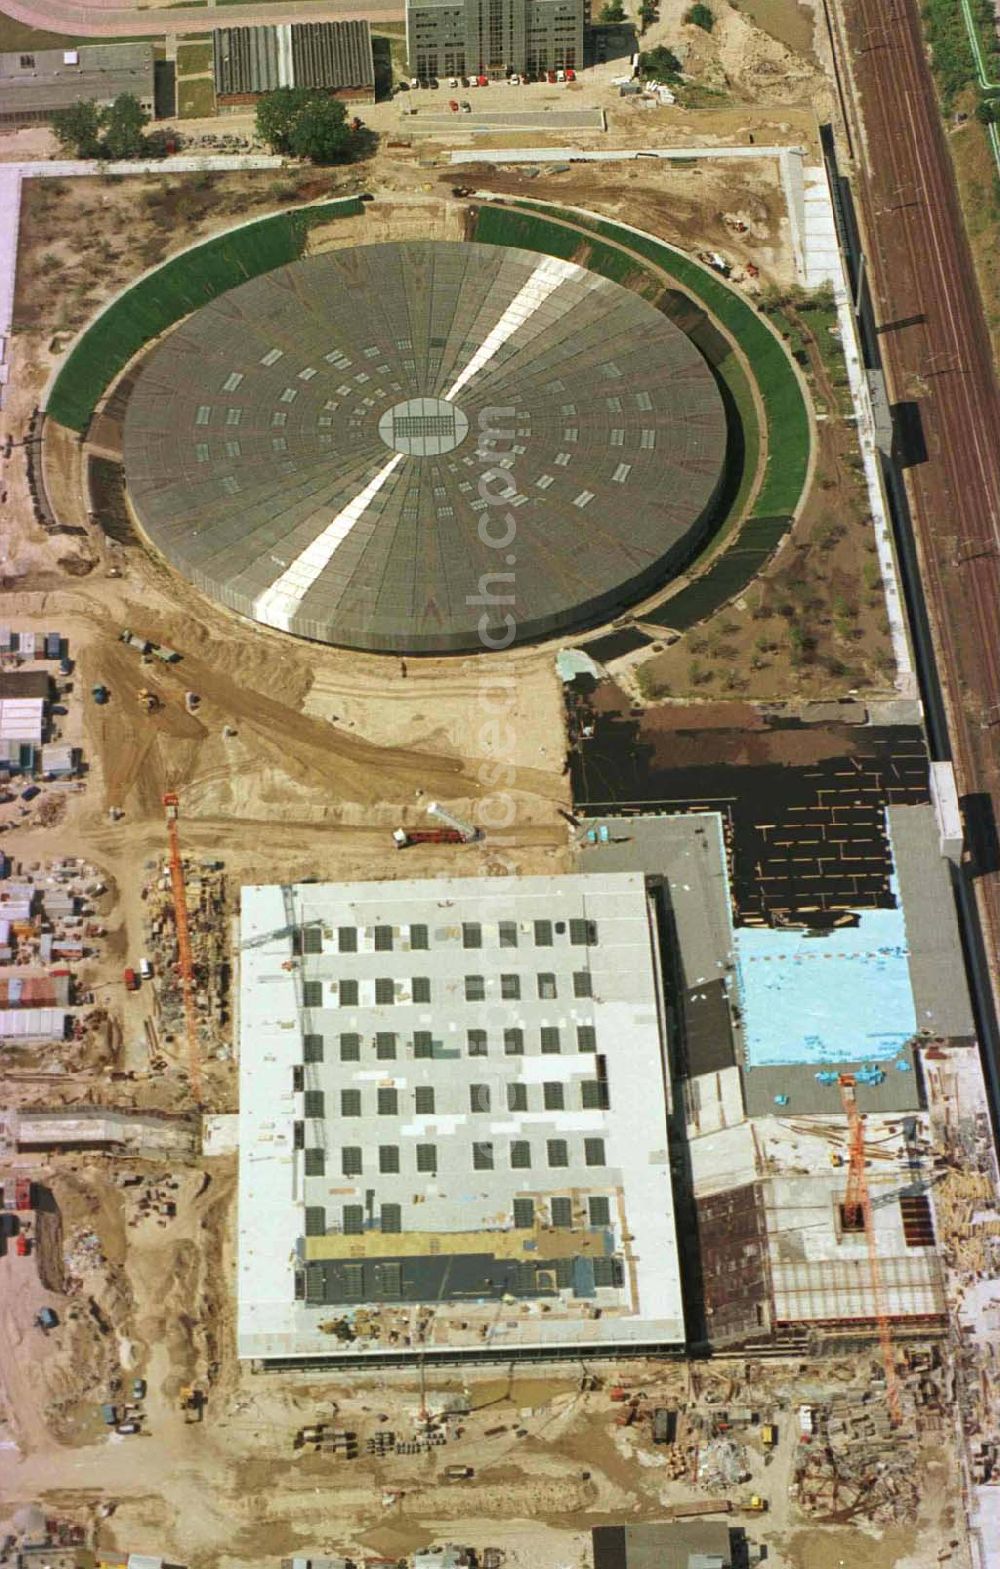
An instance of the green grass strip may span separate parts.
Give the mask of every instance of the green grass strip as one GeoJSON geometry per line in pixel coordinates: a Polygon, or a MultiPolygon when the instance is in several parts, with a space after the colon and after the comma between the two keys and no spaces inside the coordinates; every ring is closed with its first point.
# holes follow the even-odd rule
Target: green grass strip
{"type": "Polygon", "coordinates": [[[356,198],[345,198],[270,216],[215,237],[171,259],[139,281],[109,305],[76,342],[59,373],[48,397],[47,412],[55,421],[84,433],[104,392],[145,343],[158,336],[183,317],[245,281],[293,261],[302,255],[310,228],[333,217],[355,214],[364,210],[356,198]]]}

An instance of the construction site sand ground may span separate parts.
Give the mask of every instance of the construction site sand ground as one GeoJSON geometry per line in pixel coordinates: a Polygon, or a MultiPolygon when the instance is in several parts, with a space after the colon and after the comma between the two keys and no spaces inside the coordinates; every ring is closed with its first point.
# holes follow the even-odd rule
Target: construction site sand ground
{"type": "MultiPolygon", "coordinates": [[[[0,1490],[8,1513],[29,1502],[95,1526],[100,1547],[163,1553],[197,1569],[260,1569],[292,1551],[377,1551],[394,1557],[437,1539],[503,1548],[514,1569],[587,1565],[592,1524],[653,1517],[703,1491],[687,1480],[667,1480],[646,1419],[618,1428],[607,1387],[581,1393],[579,1368],[428,1375],[428,1395],[468,1392],[473,1408],[462,1435],[428,1453],[346,1461],[292,1449],[296,1429],[336,1410],[337,1426],[412,1435],[421,1396],[414,1376],[254,1373],[234,1358],[235,1156],[163,1163],[78,1154],[22,1162],[52,1196],[31,1256],[0,1259],[0,1490]],[[148,1380],[146,1434],[109,1435],[97,1411],[112,1378],[148,1380]],[[209,1391],[203,1422],[188,1424],[177,1407],[180,1387],[194,1378],[209,1391]],[[142,1194],[170,1194],[174,1218],[140,1208],[142,1194]],[[55,1305],[61,1325],[46,1336],[32,1322],[41,1305],[55,1305]],[[476,1468],[471,1481],[447,1484],[442,1469],[456,1460],[476,1468]]],[[[118,1081],[86,1064],[56,1078],[12,1080],[9,1101],[24,1107],[86,1104],[191,1111],[189,1084],[180,1053],[150,1076],[142,1043],[148,993],[121,994],[120,967],[139,957],[145,868],[164,854],[163,791],[179,792],[184,852],[224,860],[230,889],[247,882],[570,870],[564,709],[551,651],[405,663],[298,643],[230,617],[182,582],[138,541],[115,546],[87,522],[78,443],[58,435],[45,448],[46,481],[58,515],[84,532],[47,537],[32,524],[22,457],[4,463],[11,524],[3,543],[4,622],[60,629],[76,662],[69,718],[88,766],[85,790],[70,795],[57,834],[30,822],[5,836],[4,848],[21,863],[84,855],[108,882],[107,941],[88,978],[118,999],[118,1081]],[[394,850],[391,829],[420,820],[434,797],[493,826],[478,845],[394,850]],[[179,650],[180,664],[151,668],[117,638],[124,626],[179,650]],[[148,715],[136,693],[152,687],[162,704],[148,715]],[[95,681],[112,689],[106,708],[89,701],[95,681]],[[200,693],[198,713],[185,711],[185,691],[200,693]]],[[[289,171],[163,180],[27,182],[11,379],[0,428],[19,439],[67,337],[132,277],[186,243],[293,201],[369,187],[380,200],[325,238],[339,244],[432,231],[458,236],[460,210],[441,196],[458,174],[440,165],[448,150],[422,141],[331,176],[289,171]]],[[[959,1485],[950,1448],[940,1441],[912,1453],[924,1485],[916,1519],[885,1529],[808,1520],[788,1494],[797,1450],[795,1400],[816,1398],[817,1369],[781,1362],[752,1367],[618,1366],[614,1374],[658,1404],[704,1412],[725,1398],[779,1410],[780,1449],[769,1461],[751,1438],[748,1477],[733,1502],[758,1489],[771,1503],[766,1517],[737,1514],[780,1569],[928,1569],[942,1561],[967,1569],[954,1509],[959,1485]]],[[[585,82],[571,102],[606,106],[610,133],[582,145],[763,141],[816,147],[816,117],[828,91],[818,28],[806,48],[802,9],[771,0],[748,7],[775,36],[751,30],[744,15],[725,11],[712,38],[682,25],[680,5],[668,0],[644,43],[681,42],[711,94],[710,107],[640,110],[585,82]]],[[[607,211],[692,249],[743,246],[772,283],[792,280],[789,238],[776,170],[761,163],[538,177],[482,171],[483,183],[607,211]],[[736,239],[727,212],[746,220],[755,244],[736,239]]],[[[821,1368],[831,1388],[869,1389],[875,1364],[867,1354],[821,1368]]],[[[205,1063],[208,1110],[235,1108],[233,1063],[205,1063]]],[[[35,131],[0,139],[0,157],[45,144],[35,131]]],[[[385,129],[398,123],[398,105],[384,105],[385,129]]]]}

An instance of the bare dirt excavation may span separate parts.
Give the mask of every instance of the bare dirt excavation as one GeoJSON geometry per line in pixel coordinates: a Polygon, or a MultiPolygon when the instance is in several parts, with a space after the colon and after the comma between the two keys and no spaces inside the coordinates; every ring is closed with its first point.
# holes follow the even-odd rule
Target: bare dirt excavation
{"type": "MultiPolygon", "coordinates": [[[[65,701],[85,763],[84,788],[66,793],[56,830],[14,804],[0,819],[4,850],[24,873],[59,858],[83,857],[103,878],[103,947],[85,971],[86,987],[113,1021],[100,1049],[20,1060],[4,1086],[11,1111],[118,1107],[155,1114],[166,1152],[18,1154],[0,1145],[0,1178],[29,1171],[39,1189],[33,1251],[0,1256],[0,1494],[7,1519],[27,1504],[88,1527],[99,1549],[156,1553],[196,1569],[263,1569],[296,1552],[371,1553],[394,1559],[436,1540],[501,1549],[515,1569],[585,1568],[592,1524],[657,1518],[692,1498],[727,1503],[778,1569],[922,1569],[966,1562],[954,1518],[960,1480],[945,1434],[900,1439],[900,1457],[922,1484],[894,1523],[811,1513],[798,1496],[796,1404],[818,1398],[815,1364],[731,1361],[427,1372],[427,1402],[448,1442],[415,1453],[376,1443],[379,1432],[412,1441],[422,1403],[417,1373],[257,1372],[234,1356],[235,1156],[228,1114],[237,1104],[232,1017],[204,1057],[205,1154],[184,1051],[158,1021],[153,987],[124,992],[122,968],[140,963],[167,844],[163,794],[178,793],[181,846],[191,862],[223,862],[229,926],[243,883],[571,871],[566,716],[551,646],[492,656],[397,660],[301,642],[233,617],[188,586],[127,526],[107,533],[87,514],[84,447],[71,432],[52,431],[44,446],[46,489],[64,532],[46,533],[34,522],[22,447],[4,460],[3,620],[15,629],[58,628],[74,660],[65,701]],[[734,1438],[738,1483],[697,1473],[720,1401],[772,1414],[778,1447],[766,1451],[756,1425],[734,1438]],[[392,829],[421,821],[435,797],[486,827],[480,843],[393,848],[392,829]],[[331,1418],[359,1436],[356,1460],[313,1451],[299,1430],[331,1418]],[[649,1412],[661,1405],[681,1413],[676,1443],[654,1447],[649,1412]],[[179,652],[177,664],[151,662],[119,638],[124,628],[179,652]],[[101,1419],[104,1404],[138,1407],[140,1433],[120,1433],[101,1419]],[[638,1394],[635,1422],[622,1426],[612,1383],[638,1394]],[[765,1517],[746,1507],[755,1491],[770,1500],[765,1517]],[[47,1333],[35,1321],[46,1305],[59,1319],[47,1333]],[[181,1409],[190,1388],[204,1396],[200,1411],[181,1409]],[[449,1481],[447,1466],[469,1465],[469,1478],[449,1481]]],[[[11,372],[0,430],[20,442],[53,368],[76,332],[115,292],[179,248],[249,217],[342,191],[371,189],[377,201],[312,238],[317,245],[464,233],[469,202],[451,192],[471,171],[445,164],[446,149],[424,142],[384,149],[346,174],[295,173],[25,182],[11,372]]],[[[864,535],[866,516],[846,420],[823,421],[815,492],[778,557],[743,600],[619,675],[635,703],[891,691],[887,632],[864,535]],[[812,648],[796,660],[782,629],[804,612],[816,628],[812,648]],[[840,604],[853,597],[861,612],[851,628],[840,604]]],[[[621,217],[690,251],[715,250],[758,269],[757,298],[777,300],[815,396],[833,412],[842,394],[834,356],[797,320],[789,230],[777,171],[763,159],[744,166],[569,168],[555,175],[482,167],[474,183],[503,196],[528,195],[621,217]]],[[[718,30],[700,37],[670,0],[644,42],[684,43],[703,96],[674,111],[636,109],[602,89],[612,136],[624,144],[745,137],[815,146],[814,104],[829,90],[800,8],[765,2],[720,13],[718,30]]],[[[872,1383],[872,1356],[822,1363],[822,1384],[859,1403],[872,1383]]],[[[114,457],[120,437],[113,406],[93,428],[90,454],[114,457]]]]}

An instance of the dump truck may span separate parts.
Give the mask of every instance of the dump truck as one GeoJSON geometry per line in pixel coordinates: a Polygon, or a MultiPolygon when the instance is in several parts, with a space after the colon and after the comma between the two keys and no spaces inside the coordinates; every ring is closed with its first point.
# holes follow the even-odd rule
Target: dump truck
{"type": "Polygon", "coordinates": [[[34,1199],[33,1184],[30,1178],[24,1177],[18,1177],[4,1181],[3,1186],[3,1209],[9,1212],[28,1211],[34,1209],[34,1199]]]}
{"type": "Polygon", "coordinates": [[[427,815],[435,819],[446,827],[457,831],[461,838],[462,842],[475,842],[481,838],[480,830],[465,820],[457,816],[438,802],[432,800],[427,807],[427,815]]]}
{"type": "Polygon", "coordinates": [[[418,844],[465,843],[465,838],[457,828],[431,828],[405,829],[400,827],[393,831],[393,841],[397,850],[418,844]]]}
{"type": "Polygon", "coordinates": [[[139,650],[143,654],[149,653],[151,646],[148,640],[137,635],[129,629],[124,629],[120,634],[120,641],[139,650]]]}
{"type": "Polygon", "coordinates": [[[474,1475],[474,1468],[468,1465],[452,1464],[446,1467],[444,1473],[446,1481],[451,1482],[472,1479],[474,1475]]]}
{"type": "Polygon", "coordinates": [[[205,1395],[198,1386],[192,1385],[181,1386],[178,1398],[178,1405],[187,1423],[196,1423],[203,1421],[203,1410],[205,1402],[205,1395]]]}
{"type": "Polygon", "coordinates": [[[150,653],[155,657],[165,663],[174,663],[179,662],[181,656],[177,651],[165,645],[161,645],[154,643],[150,643],[148,647],[150,653]]]}
{"type": "Polygon", "coordinates": [[[139,988],[139,979],[135,970],[131,967],[126,967],[123,972],[123,980],[126,990],[131,991],[137,991],[139,988]]]}

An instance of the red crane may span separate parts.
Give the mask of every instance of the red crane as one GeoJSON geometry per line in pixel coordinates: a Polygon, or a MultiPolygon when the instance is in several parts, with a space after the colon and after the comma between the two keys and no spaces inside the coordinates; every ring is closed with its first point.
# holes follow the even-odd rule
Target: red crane
{"type": "Polygon", "coordinates": [[[849,1129],[849,1164],[847,1188],[843,1205],[843,1224],[846,1231],[864,1230],[868,1250],[869,1266],[878,1332],[886,1378],[886,1397],[890,1422],[893,1427],[899,1426],[902,1420],[899,1385],[896,1371],[891,1326],[879,1262],[873,1214],[865,1163],[864,1122],[858,1109],[854,1074],[840,1074],[839,1081],[842,1102],[849,1129]]]}
{"type": "Polygon", "coordinates": [[[192,1092],[196,1105],[202,1105],[202,1088],[197,1009],[194,992],[194,970],[183,867],[180,851],[178,832],[178,798],[175,792],[168,792],[161,798],[165,809],[169,848],[169,864],[178,953],[178,970],[181,981],[188,1052],[189,1075],[192,1092]]]}

